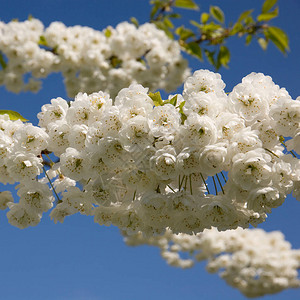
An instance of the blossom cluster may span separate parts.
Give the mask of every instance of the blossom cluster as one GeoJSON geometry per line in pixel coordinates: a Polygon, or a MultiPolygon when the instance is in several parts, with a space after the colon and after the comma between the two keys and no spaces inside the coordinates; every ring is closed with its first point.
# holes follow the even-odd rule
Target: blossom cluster
{"type": "Polygon", "coordinates": [[[148,93],[148,89],[136,83],[121,90],[113,101],[107,93],[101,92],[89,94],[79,93],[71,103],[61,98],[52,99],[50,104],[44,105],[38,115],[39,127],[2,117],[0,124],[0,182],[5,183],[21,182],[18,187],[19,203],[7,201],[7,195],[2,199],[10,209],[8,216],[9,222],[20,228],[36,225],[42,214],[53,206],[54,199],[48,186],[50,181],[57,203],[50,215],[54,222],[63,222],[65,217],[77,213],[94,216],[95,222],[107,226],[112,224],[131,235],[140,231],[149,236],[164,233],[167,227],[175,233],[193,234],[212,227],[223,230],[254,226],[264,221],[273,208],[280,206],[291,191],[299,200],[300,164],[295,151],[299,150],[300,98],[292,100],[287,91],[274,84],[271,78],[260,73],[251,73],[227,95],[224,91],[225,85],[220,75],[206,70],[199,70],[185,81],[182,95],[170,95],[167,100],[162,100],[158,94],[148,93]],[[292,150],[290,155],[285,146],[292,150]],[[285,137],[289,139],[285,144],[285,137]]]}
{"type": "Polygon", "coordinates": [[[126,243],[131,246],[137,246],[145,244],[155,246],[159,248],[162,256],[167,262],[170,265],[182,268],[188,268],[193,266],[196,262],[207,260],[207,270],[212,273],[219,272],[220,277],[224,279],[228,284],[238,289],[247,297],[257,297],[269,294],[277,293],[285,289],[300,287],[300,281],[298,278],[298,270],[300,267],[300,250],[292,250],[289,242],[285,241],[282,233],[277,231],[271,232],[266,232],[260,229],[241,229],[231,230],[220,232],[214,228],[195,235],[180,234],[174,235],[171,230],[167,230],[165,234],[160,236],[155,236],[147,238],[140,233],[135,235],[125,237],[126,243]],[[183,254],[188,255],[189,258],[183,258],[183,254]]]}
{"type": "Polygon", "coordinates": [[[40,78],[44,78],[53,72],[59,72],[63,74],[65,84],[69,97],[73,97],[79,92],[83,91],[89,93],[95,92],[100,90],[108,92],[114,97],[120,89],[127,87],[132,83],[137,82],[148,87],[152,90],[161,89],[169,91],[175,90],[189,74],[186,60],[182,58],[179,44],[169,39],[165,33],[157,28],[152,24],[147,23],[138,27],[127,22],[120,23],[116,28],[109,27],[102,31],[98,31],[88,27],[77,26],[69,27],[60,22],[53,22],[47,28],[37,19],[32,18],[23,22],[13,21],[6,23],[0,22],[0,55],[3,54],[2,61],[2,68],[0,72],[0,85],[4,85],[9,91],[18,92],[23,90],[38,91],[41,84],[40,78]]]}

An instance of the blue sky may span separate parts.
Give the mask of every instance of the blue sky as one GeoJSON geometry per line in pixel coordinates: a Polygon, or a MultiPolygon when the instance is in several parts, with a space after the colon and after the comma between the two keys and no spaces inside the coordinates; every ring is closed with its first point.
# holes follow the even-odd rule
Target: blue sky
{"type": "MultiPolygon", "coordinates": [[[[39,226],[22,230],[12,227],[8,223],[4,212],[0,212],[0,231],[1,235],[0,250],[2,258],[0,273],[1,299],[62,299],[87,300],[183,299],[245,299],[239,292],[229,287],[216,275],[207,274],[202,263],[189,270],[182,270],[167,266],[159,254],[158,249],[147,247],[132,248],[125,246],[117,228],[101,227],[94,223],[92,218],[78,215],[67,218],[64,224],[54,224],[46,214],[39,226]]],[[[299,33],[300,23],[300,0],[279,0],[280,14],[279,18],[274,20],[273,24],[285,30],[290,38],[290,52],[284,57],[272,44],[265,53],[254,43],[248,47],[244,47],[244,40],[232,38],[228,43],[232,57],[229,68],[219,70],[229,91],[246,75],[253,71],[262,72],[272,77],[275,83],[287,89],[294,99],[300,94],[299,76],[300,64],[300,37],[299,33]]],[[[148,21],[149,11],[148,0],[112,0],[108,1],[84,0],[9,0],[0,0],[0,20],[6,22],[16,18],[24,21],[30,14],[39,19],[47,26],[53,21],[61,21],[67,25],[86,25],[100,30],[109,25],[113,26],[134,16],[142,23],[148,21]]],[[[0,87],[0,108],[16,110],[37,125],[36,115],[42,105],[59,96],[66,97],[60,75],[52,75],[43,83],[43,89],[38,94],[24,93],[17,95],[7,92],[4,87],[0,87]]],[[[258,226],[268,231],[281,229],[294,248],[300,248],[299,220],[300,204],[289,196],[283,206],[274,210],[265,223],[258,226]]],[[[204,1],[198,1],[201,5],[201,11],[207,11],[210,4],[218,5],[224,10],[227,21],[234,21],[243,10],[254,8],[259,11],[263,0],[240,1],[236,0],[226,0],[204,1]]],[[[300,299],[300,290],[290,290],[263,299],[300,299]]],[[[190,59],[191,69],[207,68],[213,70],[209,64],[190,59]]],[[[198,18],[197,13],[188,11],[185,18],[198,18]]]]}

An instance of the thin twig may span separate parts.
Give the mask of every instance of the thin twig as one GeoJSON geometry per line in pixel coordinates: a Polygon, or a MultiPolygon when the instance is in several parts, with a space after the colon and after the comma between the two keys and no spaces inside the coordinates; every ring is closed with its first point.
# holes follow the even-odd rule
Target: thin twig
{"type": "Polygon", "coordinates": [[[174,189],[169,185],[166,186],[168,187],[174,192],[172,193],[176,193],[174,189]]]}
{"type": "Polygon", "coordinates": [[[189,175],[190,185],[190,191],[191,195],[193,195],[192,186],[192,174],[189,175]]]}
{"type": "Polygon", "coordinates": [[[186,191],[187,187],[187,184],[188,176],[186,176],[185,180],[185,184],[184,188],[186,191]]]}
{"type": "Polygon", "coordinates": [[[227,181],[225,175],[224,175],[222,170],[221,174],[223,178],[223,179],[225,182],[226,184],[227,181]]]}
{"type": "Polygon", "coordinates": [[[179,184],[179,189],[180,191],[183,184],[184,178],[185,180],[186,175],[184,175],[181,182],[179,184]]]}
{"type": "Polygon", "coordinates": [[[216,176],[220,186],[223,193],[224,194],[225,194],[223,188],[223,187],[219,178],[218,174],[216,174],[216,176]]]}
{"type": "Polygon", "coordinates": [[[44,166],[43,165],[43,170],[48,180],[53,191],[57,198],[57,203],[63,202],[62,201],[62,199],[61,201],[50,179],[48,175],[44,166]]]}
{"type": "Polygon", "coordinates": [[[265,150],[272,154],[276,157],[279,158],[279,156],[277,155],[272,151],[266,148],[263,149],[265,150]]]}
{"type": "Polygon", "coordinates": [[[216,194],[217,196],[218,194],[216,183],[213,175],[212,177],[213,181],[216,194]]]}
{"type": "Polygon", "coordinates": [[[282,140],[281,144],[284,146],[287,151],[291,153],[294,158],[298,158],[297,157],[293,152],[291,149],[291,151],[287,150],[287,146],[286,145],[282,140]]]}
{"type": "Polygon", "coordinates": [[[203,182],[205,185],[206,189],[208,193],[209,194],[210,194],[207,183],[206,183],[204,178],[202,174],[203,173],[200,173],[201,179],[202,177],[203,182]]]}

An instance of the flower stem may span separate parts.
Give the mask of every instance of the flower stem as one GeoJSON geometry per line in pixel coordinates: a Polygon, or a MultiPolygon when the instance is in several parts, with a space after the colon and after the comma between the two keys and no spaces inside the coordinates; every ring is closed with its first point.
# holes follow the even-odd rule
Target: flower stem
{"type": "Polygon", "coordinates": [[[44,166],[43,165],[43,170],[46,176],[53,191],[57,199],[57,204],[61,203],[62,201],[62,199],[61,201],[50,179],[48,175],[44,166]]]}
{"type": "Polygon", "coordinates": [[[225,195],[224,190],[219,177],[217,173],[216,176],[220,186],[223,193],[223,195],[224,193],[225,195]]]}
{"type": "Polygon", "coordinates": [[[213,181],[216,194],[217,196],[218,194],[217,188],[214,176],[212,176],[213,181]]]}
{"type": "Polygon", "coordinates": [[[204,184],[205,184],[206,190],[207,190],[208,194],[210,194],[207,183],[206,182],[201,172],[200,175],[202,179],[204,184]]]}

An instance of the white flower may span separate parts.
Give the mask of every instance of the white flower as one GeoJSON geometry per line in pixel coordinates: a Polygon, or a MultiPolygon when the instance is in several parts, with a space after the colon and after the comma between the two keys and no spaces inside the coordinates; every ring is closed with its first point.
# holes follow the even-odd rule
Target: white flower
{"type": "Polygon", "coordinates": [[[84,178],[89,177],[88,173],[89,167],[89,162],[88,158],[84,154],[73,148],[69,147],[70,148],[67,148],[65,153],[63,153],[60,157],[60,167],[63,174],[77,181],[84,178]]]}
{"type": "Polygon", "coordinates": [[[273,150],[277,145],[277,147],[280,145],[279,138],[274,129],[271,125],[269,121],[265,119],[265,120],[254,123],[252,127],[251,128],[259,131],[258,135],[260,140],[261,140],[264,147],[270,150],[272,149],[273,150]]]}
{"type": "Polygon", "coordinates": [[[106,133],[106,131],[102,123],[103,122],[98,121],[96,122],[95,122],[91,125],[88,128],[86,135],[85,145],[88,151],[97,151],[100,140],[105,137],[106,133]]]}
{"type": "Polygon", "coordinates": [[[39,126],[42,127],[47,127],[49,123],[54,122],[58,120],[64,120],[65,117],[68,109],[68,105],[67,101],[59,97],[51,100],[51,104],[47,104],[43,105],[41,109],[42,111],[37,114],[37,116],[39,120],[39,126]]]}
{"type": "Polygon", "coordinates": [[[103,158],[103,153],[102,153],[98,151],[94,151],[89,154],[90,162],[90,167],[89,171],[91,174],[91,176],[96,177],[100,176],[107,172],[108,172],[109,169],[107,165],[104,163],[103,158]]]}
{"type": "Polygon", "coordinates": [[[105,112],[101,119],[101,124],[103,135],[107,137],[114,137],[118,136],[118,134],[122,126],[122,123],[120,119],[120,112],[118,108],[119,107],[114,106],[113,107],[109,107],[105,112]]]}
{"type": "Polygon", "coordinates": [[[239,220],[237,212],[231,200],[221,194],[216,196],[212,195],[208,195],[206,199],[202,199],[202,200],[199,204],[201,208],[200,213],[201,217],[204,221],[208,229],[211,226],[217,227],[220,230],[225,230],[231,228],[236,228],[239,224],[239,220]]]}
{"type": "Polygon", "coordinates": [[[14,135],[15,144],[14,146],[17,152],[18,151],[24,151],[33,153],[37,155],[41,153],[41,151],[46,149],[48,144],[49,137],[47,133],[42,129],[31,124],[27,124],[17,130],[14,135]]]}
{"type": "Polygon", "coordinates": [[[65,122],[67,121],[57,121],[49,124],[49,129],[48,133],[50,142],[49,143],[47,147],[48,150],[54,152],[54,154],[58,156],[62,154],[66,149],[69,145],[68,136],[70,132],[70,126],[65,122]]]}
{"type": "Polygon", "coordinates": [[[180,134],[182,138],[182,142],[185,146],[194,147],[202,147],[206,145],[215,143],[217,139],[217,130],[215,125],[212,119],[206,116],[200,116],[195,113],[191,113],[188,117],[184,124],[180,129],[180,134]]]}
{"type": "Polygon", "coordinates": [[[147,107],[147,104],[151,105],[152,108],[154,106],[153,101],[148,95],[148,88],[146,88],[139,84],[133,83],[127,88],[123,88],[118,94],[115,99],[115,105],[118,106],[131,106],[131,103],[138,103],[143,107],[147,107]]]}
{"type": "Polygon", "coordinates": [[[220,112],[224,111],[224,108],[226,104],[226,98],[220,97],[219,97],[214,93],[206,93],[202,91],[201,91],[197,93],[193,93],[187,96],[186,95],[185,105],[183,106],[183,110],[184,114],[188,115],[192,113],[192,112],[196,113],[200,115],[206,115],[210,117],[215,118],[220,112]]]}
{"type": "Polygon", "coordinates": [[[110,206],[112,202],[113,203],[117,202],[118,200],[116,191],[116,187],[114,183],[107,181],[103,181],[101,177],[99,177],[94,181],[90,181],[88,185],[87,184],[85,190],[89,193],[88,195],[93,198],[90,200],[96,204],[103,206],[110,206]]]}
{"type": "Polygon", "coordinates": [[[242,153],[238,154],[233,157],[233,163],[232,168],[229,172],[229,177],[231,177],[234,182],[239,185],[244,189],[249,190],[255,186],[260,186],[267,185],[271,182],[272,178],[272,171],[270,163],[271,159],[270,155],[265,153],[263,149],[255,149],[257,150],[252,150],[246,153],[242,153]]]}
{"type": "Polygon", "coordinates": [[[0,164],[4,162],[9,156],[12,150],[11,147],[13,143],[13,141],[8,135],[3,132],[5,131],[0,130],[0,164]]]}
{"type": "Polygon", "coordinates": [[[282,135],[285,137],[294,136],[296,131],[299,127],[300,121],[300,100],[292,100],[288,98],[280,98],[271,108],[270,112],[270,116],[272,120],[271,123],[275,131],[278,135],[282,135]]]}
{"type": "Polygon", "coordinates": [[[175,149],[171,146],[167,146],[155,152],[155,155],[150,158],[150,169],[157,175],[159,179],[164,180],[174,179],[177,175],[178,169],[177,171],[176,164],[176,153],[175,149]]]}
{"type": "Polygon", "coordinates": [[[249,198],[248,196],[247,203],[247,208],[251,209],[257,212],[265,211],[269,214],[271,212],[271,208],[275,208],[283,204],[283,203],[285,199],[276,187],[272,187],[270,186],[268,187],[258,188],[250,191],[249,198]]]}
{"type": "Polygon", "coordinates": [[[7,214],[8,222],[12,225],[21,229],[27,228],[27,227],[31,226],[35,226],[40,222],[41,216],[41,215],[32,210],[27,208],[20,204],[16,203],[10,203],[9,206],[10,209],[7,214]]]}
{"type": "Polygon", "coordinates": [[[84,150],[85,149],[85,145],[86,137],[88,129],[88,126],[84,125],[75,125],[70,128],[70,134],[68,135],[68,139],[70,147],[74,148],[80,151],[84,150]]]}
{"type": "Polygon", "coordinates": [[[154,138],[150,130],[147,118],[142,116],[137,116],[127,121],[119,132],[120,136],[120,140],[124,146],[126,150],[131,151],[129,152],[136,151],[138,148],[140,151],[149,146],[153,144],[154,138]]]}
{"type": "Polygon", "coordinates": [[[141,198],[139,205],[139,209],[138,213],[147,225],[152,227],[153,231],[156,231],[161,233],[164,232],[167,225],[168,219],[167,200],[167,196],[157,193],[150,193],[141,198]]]}
{"type": "MultiPolygon", "coordinates": [[[[292,161],[293,157],[285,156],[287,157],[284,157],[286,161],[278,161],[274,162],[273,167],[272,165],[273,178],[272,182],[274,187],[276,187],[283,193],[288,194],[292,192],[293,184],[293,173],[292,166],[296,165],[298,161],[296,158],[296,163],[292,161]],[[290,157],[290,162],[289,160],[290,157]]],[[[300,169],[298,168],[299,176],[300,174],[300,169]]]]}
{"type": "Polygon", "coordinates": [[[233,112],[245,119],[247,125],[253,124],[255,120],[263,120],[269,111],[269,105],[268,101],[261,92],[261,91],[254,88],[253,86],[242,83],[234,87],[233,91],[229,94],[228,98],[230,103],[229,106],[233,112]]]}
{"type": "Polygon", "coordinates": [[[86,197],[86,192],[82,191],[77,187],[69,187],[68,190],[62,193],[62,203],[67,205],[74,209],[82,214],[89,215],[91,215],[93,207],[89,197],[86,197]]]}
{"type": "Polygon", "coordinates": [[[68,123],[68,124],[73,125],[79,124],[79,125],[83,124],[88,125],[89,122],[92,117],[91,104],[91,102],[86,99],[80,99],[81,97],[77,98],[75,98],[75,101],[71,102],[71,106],[68,110],[66,115],[66,119],[68,123]]]}
{"type": "Polygon", "coordinates": [[[0,165],[0,182],[4,184],[10,183],[8,184],[13,184],[15,183],[15,179],[11,177],[9,173],[8,172],[7,166],[5,165],[0,165]]]}
{"type": "Polygon", "coordinates": [[[64,191],[70,187],[76,185],[76,181],[65,176],[61,175],[59,175],[52,184],[54,188],[56,193],[59,193],[64,191]]]}
{"type": "Polygon", "coordinates": [[[298,128],[295,133],[293,138],[287,141],[286,140],[287,149],[288,151],[295,150],[299,155],[300,151],[300,128],[298,128]]]}
{"type": "Polygon", "coordinates": [[[265,98],[269,105],[273,105],[280,97],[290,98],[290,97],[287,91],[283,88],[280,89],[278,85],[275,85],[275,84],[270,76],[267,76],[261,73],[257,73],[253,72],[243,78],[242,81],[242,85],[246,86],[250,86],[255,90],[264,98],[265,98]]]}
{"type": "Polygon", "coordinates": [[[0,208],[1,210],[5,210],[8,206],[8,203],[14,202],[13,197],[10,191],[2,191],[4,192],[0,192],[0,208]]]}
{"type": "Polygon", "coordinates": [[[149,115],[149,125],[152,133],[155,137],[164,136],[173,135],[178,131],[180,123],[180,119],[181,117],[179,113],[174,106],[170,104],[165,104],[167,105],[154,107],[153,111],[149,115]]]}
{"type": "Polygon", "coordinates": [[[10,158],[7,162],[7,168],[9,175],[17,181],[24,181],[28,180],[28,181],[32,180],[41,173],[42,169],[42,159],[37,157],[33,154],[31,153],[17,152],[13,154],[12,154],[10,158]]]}
{"type": "Polygon", "coordinates": [[[25,209],[36,212],[38,214],[48,211],[53,205],[54,198],[52,195],[52,193],[47,185],[37,182],[31,182],[25,186],[26,185],[21,185],[21,186],[18,191],[18,196],[20,197],[20,201],[19,202],[25,209]]]}
{"type": "Polygon", "coordinates": [[[124,174],[122,179],[124,184],[129,188],[132,190],[138,191],[140,193],[147,193],[149,190],[154,191],[157,187],[159,183],[159,182],[155,174],[155,173],[146,170],[132,169],[134,170],[129,170],[124,174]]]}
{"type": "Polygon", "coordinates": [[[234,135],[230,142],[228,149],[229,155],[233,156],[238,153],[245,153],[251,150],[257,149],[262,147],[262,143],[258,136],[259,132],[256,130],[252,130],[251,127],[248,127],[244,128],[234,135]]]}
{"type": "Polygon", "coordinates": [[[208,145],[203,148],[200,155],[200,164],[202,173],[208,175],[208,176],[212,176],[222,171],[223,170],[228,170],[227,152],[227,149],[224,144],[215,144],[213,145],[208,145]]]}
{"type": "Polygon", "coordinates": [[[224,95],[224,92],[225,84],[222,80],[220,74],[211,72],[207,70],[199,70],[194,72],[193,76],[190,77],[185,81],[184,86],[183,96],[186,100],[188,98],[187,97],[193,93],[203,92],[208,93],[215,93],[218,95],[224,95]]]}
{"type": "Polygon", "coordinates": [[[201,168],[200,155],[201,155],[200,151],[196,148],[185,147],[178,155],[177,158],[178,170],[186,175],[187,175],[200,172],[201,168]]]}
{"type": "Polygon", "coordinates": [[[111,100],[109,94],[108,94],[101,91],[99,92],[95,92],[89,95],[86,93],[78,93],[75,98],[75,102],[82,102],[91,104],[89,108],[90,112],[89,119],[88,123],[91,124],[102,119],[104,112],[112,106],[112,98],[111,100]]]}
{"type": "Polygon", "coordinates": [[[109,138],[103,138],[99,143],[99,150],[98,150],[101,155],[103,161],[109,168],[113,168],[117,167],[126,168],[126,164],[130,163],[129,162],[129,157],[127,152],[123,147],[119,139],[113,138],[107,137],[109,138]]]}
{"type": "Polygon", "coordinates": [[[50,216],[52,220],[53,220],[55,224],[58,222],[63,223],[66,216],[72,215],[78,212],[74,207],[72,207],[65,202],[61,202],[63,203],[60,203],[51,211],[50,216]]]}

